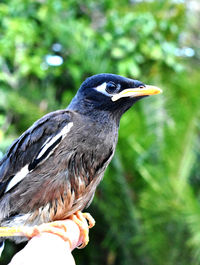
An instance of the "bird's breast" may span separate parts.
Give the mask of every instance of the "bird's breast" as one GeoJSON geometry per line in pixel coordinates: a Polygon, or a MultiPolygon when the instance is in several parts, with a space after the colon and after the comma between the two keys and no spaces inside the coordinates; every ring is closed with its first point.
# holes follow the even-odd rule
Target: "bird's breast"
{"type": "Polygon", "coordinates": [[[78,210],[82,210],[89,205],[94,195],[96,188],[101,180],[103,176],[105,170],[112,158],[114,153],[116,144],[117,138],[114,134],[110,135],[106,133],[102,130],[98,130],[93,127],[93,132],[87,128],[80,133],[78,129],[71,139],[70,144],[74,147],[70,149],[70,147],[66,148],[66,145],[69,145],[69,141],[63,144],[57,154],[61,159],[59,160],[64,164],[60,167],[64,169],[59,175],[62,181],[60,182],[64,184],[63,193],[62,197],[65,199],[60,199],[60,204],[65,201],[64,206],[66,203],[65,209],[65,213],[70,214],[78,210]],[[66,153],[65,150],[69,150],[66,153]]]}

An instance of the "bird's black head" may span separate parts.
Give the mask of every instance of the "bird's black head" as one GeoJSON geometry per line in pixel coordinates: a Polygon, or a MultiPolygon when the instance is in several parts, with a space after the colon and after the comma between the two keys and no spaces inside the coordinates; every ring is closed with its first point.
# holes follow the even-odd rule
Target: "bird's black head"
{"type": "Polygon", "coordinates": [[[99,110],[109,112],[119,117],[127,110],[137,101],[142,98],[146,96],[160,93],[161,91],[158,87],[148,86],[139,81],[123,77],[118,75],[105,73],[92,76],[86,79],[82,84],[75,97],[68,108],[84,113],[90,113],[95,110],[99,110]]]}

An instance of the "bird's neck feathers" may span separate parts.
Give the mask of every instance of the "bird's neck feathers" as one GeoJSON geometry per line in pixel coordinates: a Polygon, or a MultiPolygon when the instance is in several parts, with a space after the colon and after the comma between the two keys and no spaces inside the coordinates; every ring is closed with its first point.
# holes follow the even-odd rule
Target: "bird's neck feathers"
{"type": "Polygon", "coordinates": [[[95,122],[106,123],[111,121],[117,125],[117,127],[119,126],[119,122],[120,118],[118,119],[114,113],[106,109],[96,105],[91,101],[83,99],[78,98],[77,94],[72,100],[70,104],[67,108],[69,110],[77,112],[82,115],[86,116],[95,122]]]}
{"type": "Polygon", "coordinates": [[[83,115],[85,115],[96,121],[102,122],[106,122],[110,120],[112,120],[118,127],[122,115],[130,108],[132,107],[132,106],[135,102],[131,101],[131,99],[128,103],[121,100],[117,103],[115,103],[112,107],[107,104],[107,107],[104,103],[104,102],[95,103],[92,101],[82,98],[80,98],[78,94],[72,99],[72,100],[70,104],[67,108],[67,109],[78,112],[79,113],[83,115]]]}

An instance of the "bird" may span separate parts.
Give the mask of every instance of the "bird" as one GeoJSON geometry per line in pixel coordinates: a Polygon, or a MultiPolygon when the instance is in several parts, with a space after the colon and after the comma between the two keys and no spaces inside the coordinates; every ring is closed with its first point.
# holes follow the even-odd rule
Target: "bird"
{"type": "MultiPolygon", "coordinates": [[[[18,243],[29,239],[36,233],[43,231],[53,232],[57,228],[63,228],[58,221],[72,218],[82,229],[85,240],[81,247],[85,246],[89,242],[87,224],[89,228],[94,225],[94,221],[90,215],[82,212],[91,203],[98,185],[102,179],[105,171],[112,159],[117,145],[120,120],[121,116],[139,100],[145,97],[161,93],[161,89],[154,86],[146,85],[140,81],[109,73],[103,73],[88,77],[81,85],[75,96],[67,108],[50,112],[38,120],[17,139],[12,144],[0,162],[0,241],[3,248],[3,239],[8,238],[18,243]]],[[[64,230],[59,235],[64,238],[64,230]]]]}

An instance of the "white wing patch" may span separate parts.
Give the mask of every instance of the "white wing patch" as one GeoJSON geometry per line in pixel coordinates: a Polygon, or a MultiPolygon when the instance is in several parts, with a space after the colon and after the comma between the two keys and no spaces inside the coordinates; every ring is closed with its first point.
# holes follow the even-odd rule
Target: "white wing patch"
{"type": "Polygon", "coordinates": [[[8,184],[5,191],[6,192],[8,191],[13,187],[25,177],[30,171],[28,169],[28,164],[22,168],[11,180],[8,184]]]}
{"type": "MultiPolygon", "coordinates": [[[[37,156],[35,160],[41,160],[41,162],[42,162],[48,158],[53,151],[59,144],[60,142],[54,146],[53,146],[60,137],[62,137],[63,140],[65,138],[68,132],[69,132],[73,125],[73,122],[70,122],[56,135],[52,138],[49,137],[45,142],[41,148],[41,150],[37,156]],[[42,156],[47,152],[48,153],[44,158],[43,160],[42,156]],[[49,153],[47,150],[53,148],[49,153]],[[42,159],[42,160],[40,159],[41,157],[42,159]]],[[[29,172],[33,171],[34,169],[29,170],[29,164],[27,164],[18,172],[16,174],[11,180],[8,184],[6,188],[5,192],[7,192],[11,189],[23,179],[27,176],[29,172]]]]}
{"type": "Polygon", "coordinates": [[[49,147],[53,145],[59,138],[59,137],[63,136],[62,137],[63,140],[67,134],[70,130],[73,125],[73,122],[68,123],[64,128],[63,126],[63,128],[59,133],[52,138],[48,138],[47,140],[42,147],[40,152],[37,157],[38,160],[46,151],[47,151],[49,147]]]}

